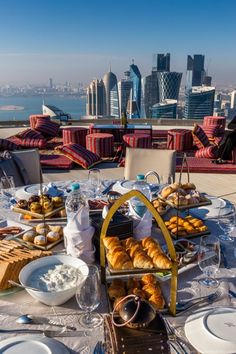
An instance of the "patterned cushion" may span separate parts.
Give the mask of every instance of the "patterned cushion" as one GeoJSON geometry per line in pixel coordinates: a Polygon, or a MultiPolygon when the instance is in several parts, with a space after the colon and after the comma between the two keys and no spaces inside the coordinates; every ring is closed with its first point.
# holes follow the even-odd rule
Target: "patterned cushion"
{"type": "Polygon", "coordinates": [[[43,135],[39,132],[33,129],[29,128],[15,135],[19,138],[26,139],[44,139],[43,135]]]}
{"type": "Polygon", "coordinates": [[[6,139],[4,139],[0,138],[0,151],[9,150],[15,150],[20,148],[20,146],[19,146],[10,140],[6,139]]]}
{"type": "Polygon", "coordinates": [[[86,169],[93,167],[93,166],[101,161],[100,157],[96,154],[88,150],[82,146],[78,144],[67,144],[56,148],[55,150],[59,150],[63,154],[73,161],[81,166],[86,169]]]}
{"type": "Polygon", "coordinates": [[[200,158],[209,158],[214,159],[218,157],[218,147],[214,145],[211,145],[207,147],[204,147],[200,149],[195,152],[195,157],[200,158]]]}
{"type": "Polygon", "coordinates": [[[195,124],[192,133],[194,142],[199,149],[201,149],[203,147],[208,147],[210,144],[209,140],[207,136],[204,131],[199,125],[195,124]]]}
{"type": "Polygon", "coordinates": [[[20,138],[16,136],[11,136],[13,137],[8,138],[11,142],[15,143],[18,147],[33,148],[38,148],[42,149],[46,147],[47,142],[45,138],[42,138],[44,137],[38,139],[34,138],[20,138]]]}
{"type": "Polygon", "coordinates": [[[55,122],[51,121],[45,120],[45,118],[38,118],[36,122],[35,130],[39,131],[43,136],[48,137],[54,137],[58,135],[59,131],[60,125],[55,122]]]}

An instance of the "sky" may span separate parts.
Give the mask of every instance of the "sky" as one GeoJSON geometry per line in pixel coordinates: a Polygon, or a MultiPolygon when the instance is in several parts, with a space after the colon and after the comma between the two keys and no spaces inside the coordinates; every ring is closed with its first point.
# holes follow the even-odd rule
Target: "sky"
{"type": "Polygon", "coordinates": [[[236,0],[230,0],[88,0],[0,0],[0,85],[9,84],[48,84],[49,77],[53,78],[53,83],[63,83],[68,81],[74,84],[82,82],[86,85],[95,78],[102,78],[110,67],[120,80],[132,61],[139,67],[142,77],[151,73],[152,53],[171,53],[171,70],[186,73],[187,55],[200,54],[205,54],[205,68],[213,78],[213,85],[220,87],[236,87],[236,0]]]}

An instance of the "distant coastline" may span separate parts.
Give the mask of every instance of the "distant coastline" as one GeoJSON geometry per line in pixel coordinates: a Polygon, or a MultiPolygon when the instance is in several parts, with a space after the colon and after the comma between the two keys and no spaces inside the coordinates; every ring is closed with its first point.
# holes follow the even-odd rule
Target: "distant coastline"
{"type": "Polygon", "coordinates": [[[24,107],[23,106],[11,105],[2,105],[4,106],[0,106],[0,110],[3,111],[19,111],[24,110],[24,107]]]}

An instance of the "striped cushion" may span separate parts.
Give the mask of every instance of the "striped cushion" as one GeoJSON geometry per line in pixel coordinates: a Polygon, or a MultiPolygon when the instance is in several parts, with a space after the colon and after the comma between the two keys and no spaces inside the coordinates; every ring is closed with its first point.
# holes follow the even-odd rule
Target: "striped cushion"
{"type": "Polygon", "coordinates": [[[93,166],[101,161],[100,157],[96,154],[88,150],[82,146],[78,144],[65,144],[67,145],[59,146],[54,150],[59,151],[73,161],[82,167],[86,169],[93,167],[93,166]]]}
{"type": "Polygon", "coordinates": [[[21,147],[10,140],[6,139],[4,139],[0,138],[0,151],[9,150],[15,150],[20,148],[21,147]]]}
{"type": "Polygon", "coordinates": [[[29,128],[15,135],[19,138],[26,139],[44,139],[43,135],[39,132],[33,129],[29,128]]]}
{"type": "Polygon", "coordinates": [[[38,118],[36,122],[35,130],[36,130],[43,134],[43,136],[48,137],[54,137],[58,135],[59,131],[60,125],[55,122],[49,120],[49,121],[44,118],[38,118]]]}
{"type": "Polygon", "coordinates": [[[201,149],[203,147],[208,147],[210,144],[209,140],[203,129],[197,124],[195,124],[192,133],[194,142],[199,149],[201,149]]]}
{"type": "Polygon", "coordinates": [[[45,138],[41,138],[37,139],[33,138],[34,139],[28,138],[20,138],[16,136],[11,136],[13,137],[8,138],[9,140],[19,146],[30,148],[39,148],[41,149],[46,147],[47,142],[45,138]]]}
{"type": "Polygon", "coordinates": [[[30,115],[29,117],[30,123],[30,127],[33,129],[35,129],[36,124],[37,120],[37,119],[42,118],[43,118],[48,121],[50,121],[50,117],[49,115],[37,114],[35,115],[30,115]]]}
{"type": "Polygon", "coordinates": [[[200,158],[209,158],[214,159],[218,157],[218,147],[214,145],[211,145],[207,147],[204,147],[200,149],[195,152],[195,157],[200,158]]]}

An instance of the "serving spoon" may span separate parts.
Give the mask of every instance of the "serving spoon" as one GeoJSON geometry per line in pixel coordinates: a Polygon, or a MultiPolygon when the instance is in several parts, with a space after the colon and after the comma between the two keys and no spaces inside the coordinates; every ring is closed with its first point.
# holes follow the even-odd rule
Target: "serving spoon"
{"type": "Polygon", "coordinates": [[[31,286],[23,285],[12,280],[8,280],[8,282],[12,285],[25,289],[27,289],[35,291],[42,291],[41,289],[32,287],[31,286]]]}

